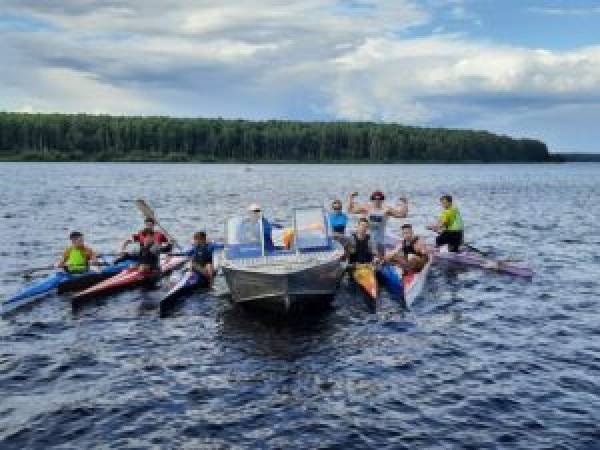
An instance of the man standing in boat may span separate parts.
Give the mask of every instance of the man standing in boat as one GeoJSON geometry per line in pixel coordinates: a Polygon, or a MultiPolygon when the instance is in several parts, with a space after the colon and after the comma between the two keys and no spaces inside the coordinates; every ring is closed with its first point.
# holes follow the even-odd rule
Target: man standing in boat
{"type": "Polygon", "coordinates": [[[421,271],[428,261],[428,257],[426,244],[419,236],[415,235],[411,224],[404,224],[401,229],[402,235],[402,241],[390,252],[386,254],[385,261],[394,263],[401,267],[404,271],[411,272],[417,272],[421,271]]]}
{"type": "Polygon", "coordinates": [[[371,195],[371,204],[358,204],[354,203],[354,199],[358,196],[358,192],[351,193],[348,198],[348,212],[351,213],[364,215],[368,221],[370,234],[376,246],[378,256],[383,258],[385,249],[385,230],[387,221],[390,217],[397,218],[406,218],[408,211],[408,203],[405,197],[400,198],[400,205],[394,208],[384,206],[385,194],[381,191],[374,191],[371,195]]]}
{"type": "Polygon", "coordinates": [[[259,219],[262,219],[262,223],[265,251],[271,251],[275,249],[272,237],[272,229],[275,228],[280,229],[284,227],[279,224],[273,223],[261,215],[261,207],[257,203],[253,203],[247,208],[250,215],[247,222],[245,222],[241,225],[245,228],[242,230],[238,230],[238,232],[251,231],[253,234],[256,230],[256,226],[259,226],[259,219]],[[245,230],[249,224],[253,228],[251,229],[245,230]]]}
{"type": "Polygon", "coordinates": [[[449,252],[459,252],[460,247],[463,243],[464,237],[464,224],[459,209],[453,203],[453,199],[451,195],[444,195],[439,199],[443,210],[437,223],[427,226],[427,229],[434,231],[438,233],[435,244],[437,248],[447,244],[449,252]]]}

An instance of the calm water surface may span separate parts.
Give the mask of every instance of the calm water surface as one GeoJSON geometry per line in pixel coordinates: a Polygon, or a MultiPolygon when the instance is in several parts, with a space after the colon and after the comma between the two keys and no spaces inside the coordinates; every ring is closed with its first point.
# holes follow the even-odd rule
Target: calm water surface
{"type": "Polygon", "coordinates": [[[423,297],[406,313],[384,297],[379,313],[369,315],[357,293],[344,283],[331,311],[287,322],[247,313],[228,304],[223,279],[217,282],[214,293],[190,296],[170,318],[160,319],[152,305],[156,293],[133,291],[107,298],[74,313],[62,297],[51,295],[8,320],[0,320],[0,448],[200,448],[259,447],[418,448],[422,447],[549,448],[600,448],[600,164],[477,166],[410,165],[404,166],[217,165],[51,164],[0,164],[0,298],[20,289],[24,280],[6,275],[9,270],[48,264],[63,250],[69,229],[81,229],[96,249],[111,252],[141,222],[132,199],[146,197],[170,232],[185,242],[197,228],[221,238],[223,217],[239,213],[251,200],[260,202],[270,217],[286,222],[291,206],[314,205],[356,189],[365,196],[374,189],[384,189],[393,203],[401,194],[410,197],[410,219],[419,231],[439,213],[437,198],[448,191],[456,197],[468,227],[468,240],[500,256],[526,260],[538,273],[532,282],[471,270],[433,270],[423,297]]]}

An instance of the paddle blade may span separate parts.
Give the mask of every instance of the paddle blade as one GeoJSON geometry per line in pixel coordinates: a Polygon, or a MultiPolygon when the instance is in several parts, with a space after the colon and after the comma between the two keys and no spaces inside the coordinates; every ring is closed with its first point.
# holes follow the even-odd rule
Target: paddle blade
{"type": "Polygon", "coordinates": [[[135,199],[135,204],[139,211],[143,214],[145,218],[151,218],[155,220],[156,220],[155,214],[152,208],[142,199],[135,199]]]}

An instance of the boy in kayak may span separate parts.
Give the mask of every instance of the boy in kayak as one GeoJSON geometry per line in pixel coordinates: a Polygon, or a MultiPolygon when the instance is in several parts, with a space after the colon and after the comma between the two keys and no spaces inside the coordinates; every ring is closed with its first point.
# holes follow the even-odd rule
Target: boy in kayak
{"type": "Polygon", "coordinates": [[[95,252],[84,244],[84,237],[82,233],[78,231],[74,231],[70,233],[69,237],[71,241],[71,245],[66,248],[60,261],[55,264],[56,268],[61,268],[70,273],[79,273],[88,271],[90,267],[90,263],[97,264],[98,260],[95,252]]]}
{"type": "Polygon", "coordinates": [[[371,195],[371,204],[355,204],[353,199],[358,196],[358,192],[354,192],[349,195],[348,202],[348,213],[363,214],[367,218],[371,235],[374,242],[376,244],[378,256],[383,257],[385,246],[385,229],[387,221],[390,217],[397,218],[406,218],[408,211],[408,203],[405,197],[400,198],[400,205],[395,208],[384,206],[385,194],[380,191],[374,191],[371,195]]]}
{"type": "Polygon", "coordinates": [[[186,256],[190,257],[190,265],[192,270],[206,279],[209,285],[210,285],[214,277],[213,254],[215,249],[220,248],[220,245],[207,241],[207,235],[205,231],[200,231],[193,234],[193,245],[189,250],[180,253],[170,254],[173,256],[186,256]]]}
{"type": "Polygon", "coordinates": [[[396,264],[406,271],[411,272],[420,272],[427,263],[429,259],[426,246],[424,242],[419,236],[415,235],[411,224],[404,224],[401,229],[403,239],[392,251],[386,254],[385,259],[386,262],[392,262],[396,264]]]}
{"type": "Polygon", "coordinates": [[[440,216],[438,222],[425,228],[429,229],[438,233],[435,244],[437,248],[447,244],[449,252],[459,252],[459,248],[463,244],[464,234],[464,224],[460,212],[457,207],[453,205],[453,200],[451,195],[444,195],[439,199],[443,210],[440,216]]]}
{"type": "Polygon", "coordinates": [[[137,233],[133,234],[130,238],[126,239],[122,245],[122,255],[116,259],[115,263],[121,262],[128,259],[136,260],[141,264],[145,264],[154,267],[158,267],[159,253],[163,252],[167,252],[171,250],[172,246],[167,237],[161,231],[154,231],[155,221],[149,217],[144,220],[144,228],[137,233]],[[139,252],[131,254],[126,251],[128,245],[135,242],[139,244],[139,252]]]}
{"type": "Polygon", "coordinates": [[[377,256],[377,248],[375,244],[368,233],[369,227],[369,221],[365,218],[360,218],[358,222],[356,232],[352,234],[347,247],[348,259],[350,264],[366,264],[376,262],[377,256]]]}

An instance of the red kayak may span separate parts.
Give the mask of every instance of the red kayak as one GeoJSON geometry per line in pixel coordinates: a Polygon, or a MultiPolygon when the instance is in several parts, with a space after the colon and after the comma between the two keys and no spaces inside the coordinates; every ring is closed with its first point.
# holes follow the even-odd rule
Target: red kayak
{"type": "Polygon", "coordinates": [[[74,295],[71,299],[74,306],[81,302],[90,298],[96,297],[115,291],[138,286],[153,282],[173,270],[184,264],[189,259],[186,257],[172,257],[164,260],[161,264],[159,271],[143,271],[136,267],[129,268],[114,276],[74,295]]]}

